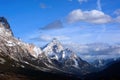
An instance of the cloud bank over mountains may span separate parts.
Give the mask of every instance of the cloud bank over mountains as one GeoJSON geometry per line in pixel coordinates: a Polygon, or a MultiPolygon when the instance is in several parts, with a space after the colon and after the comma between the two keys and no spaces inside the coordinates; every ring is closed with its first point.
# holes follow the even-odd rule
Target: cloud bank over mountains
{"type": "MultiPolygon", "coordinates": [[[[111,42],[115,43],[120,41],[120,39],[117,38],[120,37],[119,32],[120,34],[119,28],[120,18],[119,14],[116,18],[111,17],[110,15],[106,14],[102,11],[98,10],[92,10],[84,11],[80,9],[76,9],[72,11],[63,19],[67,19],[65,20],[61,20],[61,19],[53,21],[54,22],[49,23],[43,27],[39,29],[40,30],[36,33],[34,33],[32,37],[29,38],[32,40],[36,40],[34,39],[41,41],[50,41],[54,38],[58,38],[60,40],[64,42],[73,42],[79,40],[80,43],[93,42],[106,42],[111,43],[111,42]],[[112,27],[108,26],[111,25],[112,25],[112,27]],[[111,29],[112,28],[114,29],[111,29]]],[[[114,11],[114,13],[118,14],[119,11],[118,9],[115,13],[114,11]]]]}
{"type": "Polygon", "coordinates": [[[76,10],[72,10],[74,11],[70,12],[67,18],[67,19],[69,23],[82,22],[86,22],[96,24],[103,24],[112,22],[112,18],[108,15],[102,12],[102,11],[97,10],[85,11],[80,10],[82,9],[78,9],[76,10]]]}
{"type": "MultiPolygon", "coordinates": [[[[67,0],[65,4],[65,1],[64,1],[66,8],[65,7],[61,9],[61,8],[63,5],[56,9],[54,9],[55,5],[52,6],[49,4],[44,2],[40,4],[40,7],[45,14],[51,14],[44,20],[48,20],[38,29],[40,30],[28,34],[26,38],[29,39],[29,42],[32,42],[42,47],[52,40],[53,38],[57,38],[63,45],[67,45],[77,53],[83,58],[87,60],[95,59],[99,58],[103,58],[116,57],[120,55],[120,44],[119,46],[120,40],[120,9],[115,9],[110,12],[109,11],[110,7],[105,8],[107,9],[103,9],[107,6],[104,5],[108,5],[109,6],[108,3],[104,3],[104,1],[100,0],[94,0],[96,1],[88,0],[67,0]],[[49,16],[52,17],[56,17],[54,19],[49,19],[49,16]],[[70,6],[72,7],[66,11],[68,7],[66,6],[70,6]],[[76,5],[73,4],[78,4],[77,8],[74,8],[76,5]],[[111,45],[107,45],[110,44],[115,44],[115,46],[111,45]],[[56,16],[57,13],[60,17],[56,16]],[[70,5],[74,5],[75,6],[72,6],[70,5]],[[61,11],[62,9],[63,11],[63,12],[61,11]],[[50,12],[50,13],[47,12],[51,11],[50,12]],[[51,7],[49,8],[50,5],[51,7]],[[56,12],[58,11],[59,13],[56,12]],[[108,12],[107,10],[108,8],[108,12]],[[116,45],[117,43],[117,47],[116,45]]],[[[42,21],[41,19],[41,23],[43,23],[42,21]]]]}

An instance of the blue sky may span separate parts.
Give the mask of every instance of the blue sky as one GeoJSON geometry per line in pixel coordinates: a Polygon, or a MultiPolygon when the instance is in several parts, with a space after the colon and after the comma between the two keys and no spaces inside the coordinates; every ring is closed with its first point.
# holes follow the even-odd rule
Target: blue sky
{"type": "Polygon", "coordinates": [[[111,43],[116,43],[120,42],[120,4],[119,6],[120,1],[118,0],[70,0],[0,0],[0,16],[3,16],[7,18],[16,37],[20,37],[23,41],[30,42],[32,42],[38,45],[39,44],[40,46],[45,43],[49,42],[54,38],[58,38],[62,43],[66,44],[73,43],[82,44],[98,42],[111,43]]]}

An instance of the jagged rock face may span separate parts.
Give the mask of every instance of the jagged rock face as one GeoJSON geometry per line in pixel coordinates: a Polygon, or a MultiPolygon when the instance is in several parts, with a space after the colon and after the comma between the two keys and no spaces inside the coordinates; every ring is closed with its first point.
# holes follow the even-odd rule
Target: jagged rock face
{"type": "Polygon", "coordinates": [[[36,57],[41,53],[41,49],[37,47],[34,45],[28,44],[23,42],[18,39],[14,38],[13,33],[10,28],[10,26],[6,19],[4,17],[0,17],[0,42],[1,40],[0,44],[1,42],[1,47],[0,48],[5,50],[2,51],[7,51],[4,53],[10,53],[10,56],[11,54],[13,58],[13,55],[16,55],[16,57],[19,56],[17,57],[23,56],[24,58],[25,55],[29,55],[27,54],[34,56],[32,57],[36,57]],[[7,47],[7,49],[2,48],[4,47],[7,47]]]}
{"type": "Polygon", "coordinates": [[[75,73],[82,74],[86,74],[91,72],[91,70],[93,70],[91,65],[85,61],[83,60],[72,51],[69,49],[64,49],[64,48],[60,42],[56,39],[53,39],[53,41],[45,46],[43,50],[43,51],[48,58],[50,63],[53,63],[55,67],[59,68],[60,70],[65,71],[68,73],[72,73],[70,72],[75,73]]]}
{"type": "Polygon", "coordinates": [[[64,49],[62,45],[57,39],[53,39],[51,43],[47,44],[44,48],[43,51],[47,57],[48,56],[51,57],[53,59],[60,60],[58,59],[62,58],[63,54],[63,51],[64,49]]]}
{"type": "Polygon", "coordinates": [[[28,61],[32,61],[32,59],[34,63],[35,59],[37,59],[38,55],[41,53],[41,49],[37,47],[34,45],[29,44],[25,43],[14,37],[9,25],[5,18],[1,17],[0,18],[0,56],[1,62],[0,66],[4,66],[4,67],[0,67],[0,71],[1,70],[5,67],[8,68],[10,67],[13,68],[17,66],[18,67],[26,67],[22,64],[25,64],[31,66],[28,62],[28,61]],[[6,65],[8,66],[5,66],[6,65]]]}
{"type": "Polygon", "coordinates": [[[61,73],[70,73],[74,74],[79,73],[80,75],[88,73],[90,73],[90,69],[88,68],[92,67],[85,61],[84,61],[73,52],[72,51],[68,49],[64,49],[64,48],[60,42],[56,39],[53,39],[53,41],[47,45],[42,49],[32,44],[25,43],[14,37],[9,25],[5,18],[1,17],[0,18],[0,67],[1,65],[0,70],[2,70],[4,65],[5,68],[13,68],[13,69],[18,67],[25,68],[29,68],[27,67],[41,71],[48,72],[61,73]]]}
{"type": "Polygon", "coordinates": [[[0,17],[0,34],[4,34],[8,36],[13,36],[13,32],[11,31],[10,26],[6,19],[4,17],[0,17]]]}
{"type": "Polygon", "coordinates": [[[24,46],[26,47],[29,52],[33,57],[38,58],[38,57],[42,52],[41,48],[38,47],[33,44],[25,44],[24,46]]]}

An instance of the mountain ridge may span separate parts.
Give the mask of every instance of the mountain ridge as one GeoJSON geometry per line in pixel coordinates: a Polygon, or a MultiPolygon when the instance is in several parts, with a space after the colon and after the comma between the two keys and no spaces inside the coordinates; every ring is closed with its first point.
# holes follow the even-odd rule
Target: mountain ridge
{"type": "MultiPolygon", "coordinates": [[[[83,60],[75,54],[75,53],[68,49],[64,49],[64,48],[60,42],[56,39],[52,39],[54,40],[52,41],[42,49],[38,47],[33,44],[29,44],[22,41],[16,38],[12,35],[12,31],[9,25],[5,18],[1,18],[0,21],[0,29],[3,34],[1,34],[0,39],[1,46],[0,47],[0,52],[1,60],[5,60],[5,63],[0,65],[6,65],[6,64],[13,68],[19,67],[23,68],[27,68],[26,65],[36,70],[45,72],[62,73],[75,74],[79,75],[83,75],[91,72],[92,70],[88,68],[93,67],[90,64],[83,60]],[[9,27],[6,28],[6,25],[9,26],[9,27]],[[7,34],[4,34],[4,32],[7,32],[7,34]],[[10,61],[12,62],[8,63],[6,63],[10,61]],[[13,62],[12,63],[12,64],[9,63],[13,62]],[[3,58],[4,57],[6,58],[3,58]]],[[[1,68],[2,70],[2,67],[1,68]]]]}

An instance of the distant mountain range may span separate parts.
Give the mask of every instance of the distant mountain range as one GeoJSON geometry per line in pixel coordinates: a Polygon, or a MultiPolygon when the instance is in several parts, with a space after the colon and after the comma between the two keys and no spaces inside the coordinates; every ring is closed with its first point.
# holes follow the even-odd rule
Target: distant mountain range
{"type": "Polygon", "coordinates": [[[120,78],[120,60],[116,61],[115,61],[110,64],[112,65],[110,65],[106,68],[101,71],[93,73],[86,75],[85,75],[83,80],[119,80],[120,78]]]}
{"type": "MultiPolygon", "coordinates": [[[[23,76],[24,74],[24,80],[30,80],[31,79],[36,76],[38,79],[42,75],[46,75],[46,76],[51,75],[51,76],[55,75],[57,76],[53,79],[52,77],[52,80],[59,80],[57,77],[61,78],[59,79],[63,78],[63,80],[73,80],[82,79],[82,75],[84,79],[85,74],[86,75],[94,73],[98,71],[100,71],[108,67],[108,66],[106,65],[108,60],[103,63],[103,61],[97,61],[93,63],[88,63],[87,61],[83,60],[75,53],[70,49],[63,47],[63,46],[57,39],[53,39],[52,41],[42,48],[38,47],[33,44],[29,44],[22,41],[14,37],[12,30],[11,31],[10,26],[7,21],[4,17],[0,17],[0,79],[6,80],[9,80],[8,77],[10,77],[14,75],[15,77],[19,78],[14,80],[23,80],[22,78],[17,75],[18,74],[23,76]],[[103,66],[107,66],[107,67],[103,68],[103,66]],[[28,75],[30,78],[28,79],[28,75]],[[8,78],[6,79],[4,78],[6,77],[8,78]],[[59,77],[60,76],[62,77],[59,77]]],[[[119,49],[118,47],[112,48],[114,47],[111,47],[111,51],[112,51],[116,50],[118,53],[119,49]]],[[[97,49],[100,50],[105,50],[105,52],[108,48],[101,47],[104,49],[97,49]]],[[[43,80],[47,78],[44,76],[44,77],[42,76],[42,77],[43,80]]],[[[96,47],[93,46],[92,49],[94,49],[94,47],[96,51],[96,47]]],[[[32,79],[34,80],[36,80],[36,79],[32,79]]],[[[111,63],[113,62],[112,60],[111,63]]]]}

